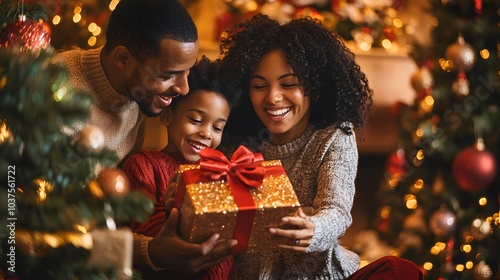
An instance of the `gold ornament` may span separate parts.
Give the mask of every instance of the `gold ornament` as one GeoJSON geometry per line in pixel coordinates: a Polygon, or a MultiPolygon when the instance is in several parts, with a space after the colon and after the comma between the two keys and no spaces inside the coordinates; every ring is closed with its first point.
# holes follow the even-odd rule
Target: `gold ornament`
{"type": "Polygon", "coordinates": [[[85,154],[90,153],[94,153],[98,154],[104,149],[105,145],[105,140],[104,135],[101,130],[97,126],[89,125],[81,130],[76,141],[75,145],[78,152],[85,154]]]}
{"type": "Polygon", "coordinates": [[[434,80],[432,75],[428,68],[424,66],[422,66],[411,76],[411,80],[410,80],[412,88],[417,92],[419,92],[428,88],[431,88],[434,84],[434,80]]]}
{"type": "Polygon", "coordinates": [[[468,71],[474,66],[476,58],[475,51],[473,47],[469,44],[464,41],[464,38],[460,35],[457,40],[457,42],[452,44],[446,49],[445,54],[446,59],[451,60],[453,64],[453,69],[460,71],[468,71]]]}
{"type": "Polygon", "coordinates": [[[117,168],[105,168],[99,172],[99,174],[96,179],[96,182],[107,195],[116,196],[124,196],[128,194],[130,190],[130,183],[128,178],[126,174],[121,170],[117,168]]]}

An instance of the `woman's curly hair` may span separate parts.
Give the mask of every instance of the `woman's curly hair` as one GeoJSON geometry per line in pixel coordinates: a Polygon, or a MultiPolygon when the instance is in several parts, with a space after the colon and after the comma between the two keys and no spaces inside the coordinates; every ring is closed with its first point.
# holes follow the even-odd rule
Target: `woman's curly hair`
{"type": "Polygon", "coordinates": [[[358,65],[354,60],[354,54],[348,49],[340,38],[326,28],[318,21],[311,18],[294,19],[284,24],[260,14],[245,22],[237,25],[234,32],[221,39],[221,53],[225,67],[233,67],[230,74],[240,81],[241,100],[231,116],[230,121],[226,127],[232,138],[244,141],[256,136],[262,131],[263,125],[255,116],[249,96],[249,78],[252,71],[265,55],[275,50],[281,50],[298,78],[306,95],[310,96],[311,103],[310,114],[310,123],[321,129],[330,125],[336,125],[349,133],[349,128],[343,127],[343,123],[350,122],[356,127],[364,126],[372,101],[372,91],[369,87],[367,78],[358,65]]]}

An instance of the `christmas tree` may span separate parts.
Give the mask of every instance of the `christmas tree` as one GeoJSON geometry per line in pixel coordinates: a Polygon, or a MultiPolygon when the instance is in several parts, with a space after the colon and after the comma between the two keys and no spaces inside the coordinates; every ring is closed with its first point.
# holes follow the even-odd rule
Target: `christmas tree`
{"type": "Polygon", "coordinates": [[[78,131],[72,128],[78,123],[86,123],[93,100],[90,96],[72,88],[67,71],[61,61],[56,58],[56,52],[50,45],[50,39],[44,27],[37,21],[22,16],[0,31],[0,191],[2,226],[0,230],[1,272],[0,277],[17,277],[21,279],[129,279],[134,276],[132,268],[132,233],[127,226],[132,220],[143,221],[153,209],[152,200],[139,192],[130,192],[126,175],[116,167],[118,158],[115,152],[106,148],[103,134],[97,127],[88,126],[78,131]]]}
{"type": "Polygon", "coordinates": [[[411,78],[411,84],[415,91],[415,100],[413,104],[395,104],[393,112],[399,123],[400,132],[399,146],[388,158],[383,182],[379,193],[380,209],[377,221],[374,226],[382,239],[397,249],[400,256],[411,260],[420,266],[428,279],[498,279],[500,254],[500,179],[498,173],[500,158],[500,54],[500,2],[496,0],[483,1],[463,0],[448,1],[430,1],[433,27],[432,36],[433,44],[429,47],[415,45],[412,56],[420,67],[411,78]]]}

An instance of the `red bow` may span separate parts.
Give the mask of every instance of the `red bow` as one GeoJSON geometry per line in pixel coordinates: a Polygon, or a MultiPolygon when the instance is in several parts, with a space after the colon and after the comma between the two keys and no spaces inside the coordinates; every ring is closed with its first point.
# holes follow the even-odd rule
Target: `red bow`
{"type": "Polygon", "coordinates": [[[259,153],[253,153],[247,148],[241,145],[233,154],[230,161],[226,158],[224,154],[219,151],[212,149],[203,149],[200,154],[200,169],[210,171],[205,174],[207,176],[212,180],[219,180],[223,177],[227,176],[228,184],[231,186],[248,186],[256,188],[260,187],[264,178],[265,172],[264,168],[262,164],[264,160],[262,155],[259,153]]]}

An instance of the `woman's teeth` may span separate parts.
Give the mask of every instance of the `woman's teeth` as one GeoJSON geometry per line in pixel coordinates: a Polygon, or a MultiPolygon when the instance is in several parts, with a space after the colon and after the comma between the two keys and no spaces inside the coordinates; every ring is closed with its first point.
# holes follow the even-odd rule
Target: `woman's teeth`
{"type": "Polygon", "coordinates": [[[291,110],[290,108],[283,108],[285,109],[273,110],[267,110],[268,114],[275,116],[280,116],[284,114],[285,114],[291,110]]]}

